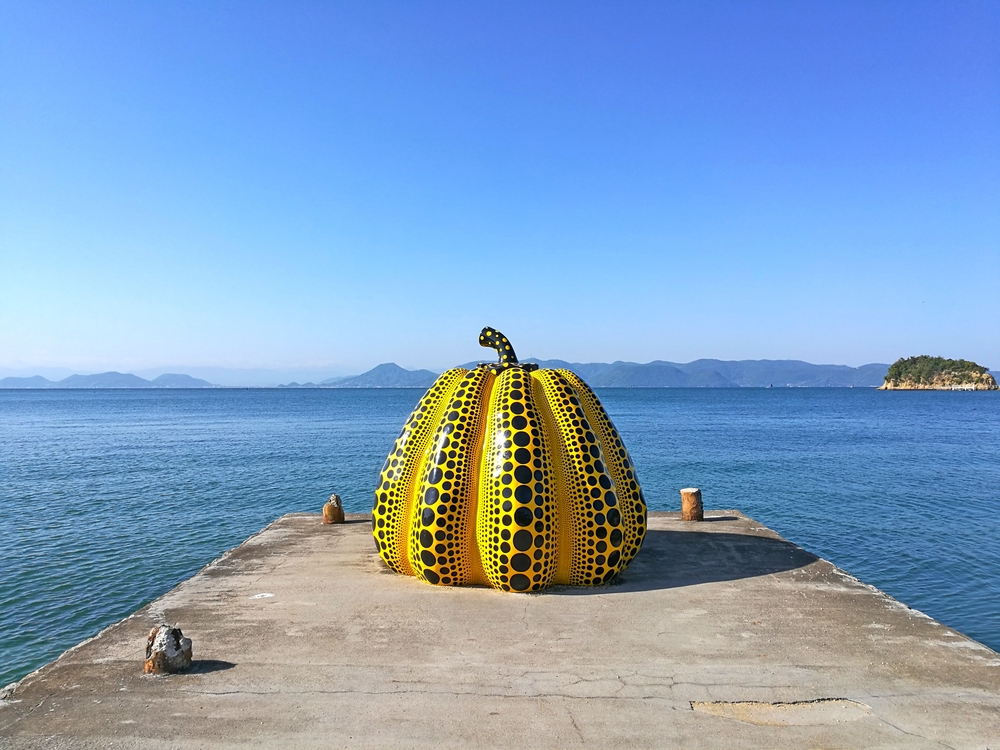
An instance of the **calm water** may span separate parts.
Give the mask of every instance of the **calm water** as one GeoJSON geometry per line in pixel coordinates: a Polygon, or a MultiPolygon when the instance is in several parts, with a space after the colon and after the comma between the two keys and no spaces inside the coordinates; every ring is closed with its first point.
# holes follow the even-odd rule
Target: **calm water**
{"type": "MultiPolygon", "coordinates": [[[[158,596],[280,515],[292,511],[318,511],[332,490],[342,494],[348,511],[369,511],[372,485],[397,432],[422,392],[411,390],[197,390],[185,391],[0,391],[0,686],[14,680],[158,596]]],[[[598,392],[629,445],[651,509],[676,510],[681,486],[701,486],[707,508],[737,508],[886,592],[998,650],[1000,645],[1000,393],[882,393],[867,389],[604,389],[598,392]]]]}

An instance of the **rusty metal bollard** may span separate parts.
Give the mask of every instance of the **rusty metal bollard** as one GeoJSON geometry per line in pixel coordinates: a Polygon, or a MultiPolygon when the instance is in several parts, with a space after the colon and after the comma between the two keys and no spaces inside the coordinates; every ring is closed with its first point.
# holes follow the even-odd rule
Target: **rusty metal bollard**
{"type": "Polygon", "coordinates": [[[345,522],[345,515],[342,506],[342,502],[340,496],[336,494],[332,494],[329,500],[324,506],[322,512],[322,524],[339,524],[345,522]]]}
{"type": "Polygon", "coordinates": [[[192,641],[184,636],[180,628],[161,624],[156,626],[151,630],[147,639],[146,654],[143,671],[146,674],[165,674],[183,671],[189,668],[192,662],[192,641]]]}

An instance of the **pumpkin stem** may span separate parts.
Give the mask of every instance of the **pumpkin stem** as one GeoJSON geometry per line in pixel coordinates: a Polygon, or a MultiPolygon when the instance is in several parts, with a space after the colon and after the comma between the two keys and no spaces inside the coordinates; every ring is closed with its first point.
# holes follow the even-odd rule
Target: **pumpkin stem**
{"type": "Polygon", "coordinates": [[[500,365],[514,365],[518,364],[518,360],[512,346],[508,340],[501,332],[489,327],[484,327],[481,332],[479,338],[479,342],[482,347],[492,348],[498,352],[500,365]]]}

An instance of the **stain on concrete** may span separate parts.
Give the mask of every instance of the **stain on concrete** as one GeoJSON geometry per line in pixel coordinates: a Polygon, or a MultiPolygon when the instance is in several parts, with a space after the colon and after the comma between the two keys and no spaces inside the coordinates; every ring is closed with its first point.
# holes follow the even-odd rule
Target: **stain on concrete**
{"type": "Polygon", "coordinates": [[[871,708],[863,703],[841,698],[822,698],[808,701],[778,702],[745,701],[737,702],[716,701],[712,702],[692,701],[691,706],[694,711],[735,720],[759,726],[802,726],[830,724],[859,720],[871,715],[871,708]]]}

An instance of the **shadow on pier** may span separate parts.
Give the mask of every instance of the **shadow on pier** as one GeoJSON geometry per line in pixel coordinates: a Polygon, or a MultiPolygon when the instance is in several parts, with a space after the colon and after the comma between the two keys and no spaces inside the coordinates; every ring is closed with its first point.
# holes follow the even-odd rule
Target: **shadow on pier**
{"type": "Polygon", "coordinates": [[[235,667],[236,664],[228,661],[212,659],[194,659],[191,666],[187,671],[186,674],[205,674],[214,672],[227,670],[235,667]]]}
{"type": "Polygon", "coordinates": [[[563,595],[587,595],[591,593],[619,593],[666,589],[714,582],[738,580],[782,572],[804,567],[818,560],[816,556],[785,540],[739,533],[660,530],[650,529],[646,534],[641,551],[623,573],[607,585],[597,588],[562,586],[550,588],[549,593],[563,595]]]}

